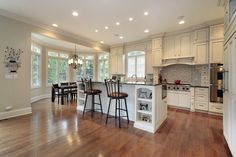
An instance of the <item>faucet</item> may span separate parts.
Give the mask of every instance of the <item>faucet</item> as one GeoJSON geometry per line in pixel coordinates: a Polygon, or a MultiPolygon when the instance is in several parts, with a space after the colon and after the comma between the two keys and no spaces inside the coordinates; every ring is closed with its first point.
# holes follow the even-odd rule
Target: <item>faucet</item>
{"type": "Polygon", "coordinates": [[[137,76],[138,75],[134,74],[131,76],[132,80],[135,76],[135,82],[137,82],[137,76]]]}

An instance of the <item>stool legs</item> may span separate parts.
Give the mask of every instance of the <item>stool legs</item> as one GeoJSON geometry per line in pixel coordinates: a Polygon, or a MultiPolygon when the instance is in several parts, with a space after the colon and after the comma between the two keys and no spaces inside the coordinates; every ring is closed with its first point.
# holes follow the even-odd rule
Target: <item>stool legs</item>
{"type": "Polygon", "coordinates": [[[127,106],[127,101],[125,97],[124,102],[125,100],[125,105],[127,117],[128,122],[129,124],[129,118],[127,106]]]}
{"type": "Polygon", "coordinates": [[[120,114],[121,108],[120,103],[120,99],[118,99],[119,110],[119,128],[121,128],[121,119],[120,118],[121,118],[120,114]]]}
{"type": "Polygon", "coordinates": [[[88,95],[86,93],[85,103],[84,104],[83,115],[83,117],[85,112],[87,101],[88,95]]]}
{"type": "Polygon", "coordinates": [[[107,125],[109,113],[111,101],[111,97],[109,100],[108,110],[107,111],[106,123],[107,125]]]}
{"type": "Polygon", "coordinates": [[[103,112],[102,105],[100,93],[99,95],[100,107],[102,115],[103,115],[103,112]]]}

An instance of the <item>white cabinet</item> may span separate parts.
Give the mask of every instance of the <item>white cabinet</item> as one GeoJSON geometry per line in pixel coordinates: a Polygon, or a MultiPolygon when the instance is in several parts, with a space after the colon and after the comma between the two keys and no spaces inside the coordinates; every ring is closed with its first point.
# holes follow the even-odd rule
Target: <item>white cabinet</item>
{"type": "Polygon", "coordinates": [[[194,49],[195,59],[195,63],[198,64],[208,64],[208,43],[206,42],[202,43],[198,43],[194,44],[194,49]]]}
{"type": "Polygon", "coordinates": [[[150,52],[146,52],[146,74],[153,74],[153,55],[151,50],[150,52]]]}
{"type": "Polygon", "coordinates": [[[169,91],[168,89],[167,94],[167,104],[172,106],[184,108],[190,108],[191,98],[190,92],[176,91],[169,91]]]}
{"type": "Polygon", "coordinates": [[[152,53],[152,65],[155,66],[160,66],[162,63],[162,50],[160,49],[155,49],[157,50],[153,50],[152,53]]]}
{"type": "Polygon", "coordinates": [[[167,117],[167,106],[165,102],[166,101],[162,101],[162,85],[156,86],[136,85],[135,88],[135,118],[134,127],[137,128],[153,133],[157,132],[156,131],[159,127],[164,121],[167,117]]]}
{"type": "Polygon", "coordinates": [[[191,100],[190,92],[180,92],[178,93],[179,99],[179,106],[182,107],[186,108],[190,108],[190,98],[191,100]]]}
{"type": "Polygon", "coordinates": [[[224,40],[222,39],[218,39],[220,40],[216,40],[210,41],[210,63],[223,63],[223,56],[224,48],[223,50],[224,40]]]}
{"type": "Polygon", "coordinates": [[[223,49],[224,41],[224,26],[222,23],[221,25],[217,25],[213,26],[210,27],[210,60],[209,58],[210,63],[223,63],[223,57],[224,47],[223,49]]]}
{"type": "Polygon", "coordinates": [[[175,58],[187,57],[192,56],[191,45],[191,37],[190,33],[185,33],[180,35],[168,37],[164,39],[164,59],[175,58]]]}
{"type": "Polygon", "coordinates": [[[125,62],[125,55],[123,53],[123,47],[115,47],[117,48],[112,48],[109,56],[110,66],[109,65],[110,69],[110,74],[124,74],[125,72],[124,68],[125,62]]]}
{"type": "Polygon", "coordinates": [[[208,90],[210,89],[206,88],[195,88],[195,99],[194,97],[195,103],[195,109],[198,110],[204,111],[208,111],[209,105],[209,92],[208,90]]]}
{"type": "Polygon", "coordinates": [[[159,49],[163,48],[162,47],[162,38],[154,38],[156,39],[152,39],[152,50],[159,49]]]}
{"type": "Polygon", "coordinates": [[[224,26],[225,25],[222,24],[218,25],[210,26],[210,40],[214,40],[223,39],[224,37],[224,26]]]}
{"type": "Polygon", "coordinates": [[[209,41],[209,34],[208,36],[209,32],[209,29],[208,28],[204,28],[204,29],[195,30],[194,35],[194,43],[205,43],[209,41]]]}

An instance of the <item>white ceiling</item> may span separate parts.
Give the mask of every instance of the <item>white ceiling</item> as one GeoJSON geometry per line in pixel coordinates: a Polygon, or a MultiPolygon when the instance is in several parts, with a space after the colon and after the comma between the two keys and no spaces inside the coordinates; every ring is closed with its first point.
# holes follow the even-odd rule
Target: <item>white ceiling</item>
{"type": "Polygon", "coordinates": [[[192,26],[203,23],[207,21],[223,18],[223,7],[218,7],[217,4],[218,0],[68,0],[1,0],[0,3],[0,9],[13,13],[41,24],[49,26],[53,23],[57,23],[59,25],[58,29],[80,36],[82,36],[98,42],[103,40],[105,44],[116,44],[118,43],[134,41],[146,38],[151,35],[183,29],[192,26]],[[185,16],[185,25],[179,25],[176,17],[185,16]],[[72,11],[79,11],[79,17],[72,17],[72,11]],[[122,40],[115,36],[116,33],[124,36],[124,39],[122,40]],[[127,21],[129,17],[133,17],[135,19],[131,22],[127,21]],[[150,15],[146,16],[143,15],[144,11],[148,11],[150,15]],[[150,33],[144,33],[144,29],[149,29],[150,33]],[[120,26],[114,25],[118,21],[120,22],[120,26]],[[105,30],[104,26],[109,26],[109,30],[105,30]],[[97,33],[93,32],[96,28],[100,31],[97,33]]]}
{"type": "MultiPolygon", "coordinates": [[[[33,41],[35,41],[43,44],[50,47],[65,49],[70,51],[74,51],[75,49],[75,43],[73,43],[65,41],[54,39],[44,36],[34,33],[32,33],[31,37],[33,41]]],[[[100,52],[95,50],[96,49],[91,48],[76,44],[76,51],[79,52],[91,52],[89,53],[96,52],[100,52]]]]}

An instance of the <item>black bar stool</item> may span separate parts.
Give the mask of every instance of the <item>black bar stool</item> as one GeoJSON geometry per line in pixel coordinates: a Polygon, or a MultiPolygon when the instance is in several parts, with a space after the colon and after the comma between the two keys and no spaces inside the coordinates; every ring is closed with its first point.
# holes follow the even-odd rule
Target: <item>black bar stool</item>
{"type": "Polygon", "coordinates": [[[85,89],[84,92],[86,95],[84,107],[83,114],[84,117],[85,110],[90,110],[91,112],[91,117],[93,117],[93,114],[96,109],[95,108],[95,104],[100,105],[101,114],[103,114],[101,99],[100,95],[102,92],[102,91],[97,89],[93,89],[92,84],[92,83],[91,79],[87,80],[82,79],[82,83],[85,85],[85,89]],[[86,109],[87,101],[89,95],[93,96],[92,97],[91,102],[91,109],[86,109]],[[99,99],[100,103],[95,103],[95,95],[98,95],[99,97],[99,99]]]}
{"type": "Polygon", "coordinates": [[[117,117],[117,109],[119,113],[118,117],[119,115],[119,127],[121,127],[121,117],[127,117],[128,122],[129,124],[129,118],[128,114],[127,103],[126,99],[128,96],[128,94],[126,93],[120,92],[120,82],[118,79],[117,81],[111,80],[105,80],[105,83],[107,92],[107,96],[110,98],[108,108],[106,120],[106,125],[108,121],[108,118],[114,118],[111,116],[109,116],[110,107],[111,103],[111,100],[115,99],[116,100],[115,109],[115,120],[117,117]],[[123,99],[125,103],[125,108],[124,110],[121,106],[120,100],[122,100],[123,99]],[[126,112],[126,116],[121,116],[121,111],[125,111],[126,112]],[[117,108],[117,104],[118,102],[118,106],[117,108]]]}

